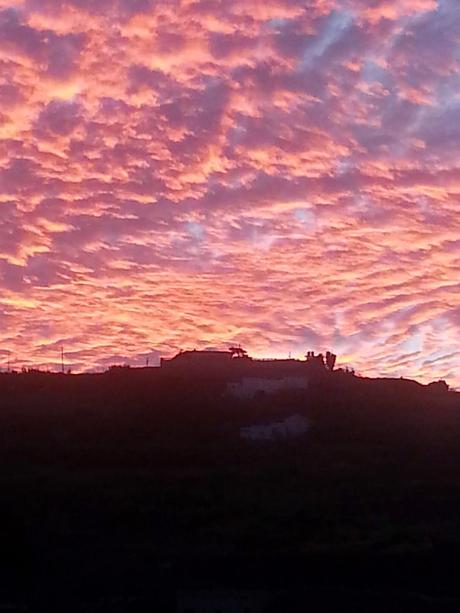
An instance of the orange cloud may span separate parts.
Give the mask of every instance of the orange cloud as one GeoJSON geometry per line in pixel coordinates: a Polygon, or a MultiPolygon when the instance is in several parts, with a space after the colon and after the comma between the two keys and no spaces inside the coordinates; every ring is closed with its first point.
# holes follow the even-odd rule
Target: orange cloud
{"type": "Polygon", "coordinates": [[[0,350],[10,352],[15,366],[57,364],[61,343],[74,370],[102,369],[113,361],[143,362],[188,347],[225,346],[240,341],[253,355],[302,355],[308,349],[333,349],[360,372],[371,375],[416,376],[425,381],[442,378],[459,387],[459,306],[460,195],[457,38],[459,14],[454,1],[414,0],[391,2],[316,0],[307,6],[296,0],[209,2],[198,0],[46,0],[0,1],[0,350]]]}

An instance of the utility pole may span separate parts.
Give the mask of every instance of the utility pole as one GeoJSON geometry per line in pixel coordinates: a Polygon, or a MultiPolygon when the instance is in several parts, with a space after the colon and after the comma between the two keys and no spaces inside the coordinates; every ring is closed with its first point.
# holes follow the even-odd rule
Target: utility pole
{"type": "Polygon", "coordinates": [[[62,345],[61,348],[61,371],[63,375],[65,373],[64,362],[64,349],[62,345]]]}

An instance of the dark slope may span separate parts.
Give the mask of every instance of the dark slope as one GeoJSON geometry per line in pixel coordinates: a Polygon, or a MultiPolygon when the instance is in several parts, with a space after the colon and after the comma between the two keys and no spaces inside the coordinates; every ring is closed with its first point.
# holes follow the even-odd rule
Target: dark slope
{"type": "Polygon", "coordinates": [[[0,405],[2,513],[1,602],[18,602],[32,611],[91,610],[172,610],[177,592],[258,589],[270,594],[270,610],[301,611],[307,601],[324,604],[329,611],[345,601],[360,611],[381,606],[380,610],[452,610],[460,596],[456,568],[460,545],[460,395],[409,381],[360,379],[339,372],[313,383],[309,391],[257,397],[252,403],[238,403],[223,395],[224,381],[195,377],[190,380],[162,376],[156,369],[122,370],[101,375],[64,376],[39,373],[0,376],[0,405]],[[249,445],[239,439],[239,426],[295,412],[307,414],[312,426],[306,437],[289,443],[249,445]]]}

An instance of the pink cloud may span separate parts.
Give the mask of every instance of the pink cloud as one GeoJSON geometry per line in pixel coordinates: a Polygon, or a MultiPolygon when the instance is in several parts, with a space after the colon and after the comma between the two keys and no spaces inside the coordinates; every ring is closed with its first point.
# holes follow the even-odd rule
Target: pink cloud
{"type": "Polygon", "coordinates": [[[459,295],[460,175],[457,157],[459,12],[455,2],[428,0],[386,1],[316,0],[307,6],[298,0],[240,1],[171,0],[159,3],[148,0],[29,0],[0,2],[0,313],[0,349],[13,355],[15,364],[54,365],[58,346],[63,342],[75,370],[99,368],[116,359],[140,363],[148,355],[168,354],[188,346],[220,346],[241,341],[254,355],[301,355],[308,349],[336,349],[342,360],[369,374],[415,376],[426,381],[443,377],[458,386],[459,295]]]}

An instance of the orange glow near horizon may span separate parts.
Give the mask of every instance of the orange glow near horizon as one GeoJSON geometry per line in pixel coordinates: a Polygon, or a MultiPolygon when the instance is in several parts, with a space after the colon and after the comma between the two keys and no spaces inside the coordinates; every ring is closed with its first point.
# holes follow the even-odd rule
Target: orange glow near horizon
{"type": "Polygon", "coordinates": [[[443,378],[452,386],[460,387],[460,198],[458,44],[460,17],[456,0],[375,0],[321,0],[241,0],[216,3],[191,0],[0,0],[0,366],[58,368],[63,345],[67,364],[75,372],[101,370],[114,363],[151,364],[182,349],[227,348],[237,342],[257,357],[302,357],[308,349],[337,352],[339,364],[349,364],[364,375],[413,377],[425,382],[443,378]]]}

